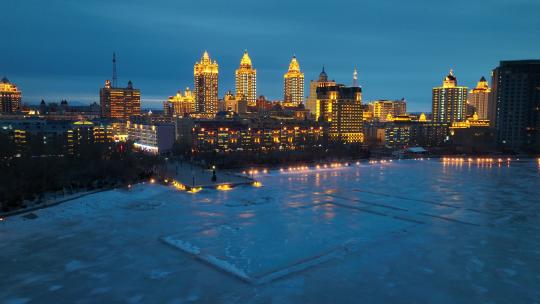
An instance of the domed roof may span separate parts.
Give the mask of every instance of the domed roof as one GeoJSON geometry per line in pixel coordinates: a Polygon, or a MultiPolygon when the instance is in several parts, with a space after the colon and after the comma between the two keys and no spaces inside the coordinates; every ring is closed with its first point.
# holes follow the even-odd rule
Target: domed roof
{"type": "Polygon", "coordinates": [[[243,67],[250,68],[252,65],[252,63],[247,51],[248,50],[245,50],[243,55],[241,59],[240,66],[243,67]]]}
{"type": "Polygon", "coordinates": [[[1,82],[6,84],[10,83],[8,79],[6,79],[8,78],[4,76],[1,80],[1,82]]]}
{"type": "Polygon", "coordinates": [[[289,72],[294,71],[300,72],[300,67],[298,62],[295,55],[294,57],[293,55],[293,59],[292,57],[289,67],[289,72]]]}
{"type": "Polygon", "coordinates": [[[451,80],[455,81],[456,79],[456,78],[454,74],[453,69],[451,69],[449,73],[446,77],[445,80],[451,80]]]}
{"type": "Polygon", "coordinates": [[[443,82],[443,87],[448,88],[456,87],[457,85],[457,79],[454,74],[453,69],[450,69],[450,71],[448,75],[445,78],[443,82]]]}

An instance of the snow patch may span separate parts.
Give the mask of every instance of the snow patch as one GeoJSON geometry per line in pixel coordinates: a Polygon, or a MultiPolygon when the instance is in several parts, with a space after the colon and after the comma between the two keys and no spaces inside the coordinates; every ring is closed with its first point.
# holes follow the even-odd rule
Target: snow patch
{"type": "Polygon", "coordinates": [[[200,249],[196,246],[186,241],[181,240],[175,238],[171,236],[167,236],[169,237],[165,237],[161,238],[163,241],[171,245],[191,254],[197,255],[200,254],[200,249]]]}
{"type": "Polygon", "coordinates": [[[244,270],[240,269],[231,263],[228,262],[211,255],[207,255],[203,258],[213,265],[245,280],[250,281],[251,281],[251,278],[246,274],[244,270]]]}

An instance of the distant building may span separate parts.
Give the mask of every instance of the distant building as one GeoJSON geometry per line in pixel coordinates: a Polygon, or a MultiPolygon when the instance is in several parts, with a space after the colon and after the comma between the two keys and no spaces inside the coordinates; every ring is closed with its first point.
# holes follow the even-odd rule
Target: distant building
{"type": "Polygon", "coordinates": [[[499,66],[493,70],[493,78],[492,82],[493,90],[493,96],[489,109],[490,115],[489,119],[494,122],[495,127],[497,131],[497,140],[500,146],[504,148],[516,151],[523,151],[540,152],[540,60],[522,60],[520,61],[501,61],[499,66]]]}
{"type": "Polygon", "coordinates": [[[456,121],[462,121],[466,119],[467,101],[467,87],[459,86],[457,84],[457,79],[451,69],[450,72],[443,81],[443,86],[433,88],[432,93],[432,118],[434,123],[447,123],[449,124],[456,121]]]}
{"type": "Polygon", "coordinates": [[[298,105],[302,103],[304,99],[304,74],[301,72],[299,64],[295,56],[293,56],[288,69],[287,73],[284,74],[284,98],[283,103],[289,105],[294,106],[298,105]]]}
{"type": "Polygon", "coordinates": [[[176,95],[169,97],[167,101],[165,101],[164,106],[164,114],[168,116],[184,116],[195,111],[195,99],[192,91],[191,91],[188,86],[184,92],[178,91],[176,95]]]}
{"type": "Polygon", "coordinates": [[[8,134],[12,139],[18,153],[26,153],[30,151],[35,155],[51,155],[76,154],[85,149],[90,145],[112,143],[113,139],[112,125],[98,121],[92,122],[88,121],[56,120],[46,119],[38,117],[23,117],[12,119],[0,119],[0,131],[8,134]]]}
{"type": "Polygon", "coordinates": [[[258,97],[256,103],[256,107],[257,111],[261,112],[265,111],[270,110],[271,106],[272,106],[270,102],[265,98],[266,97],[262,95],[258,97]]]}
{"type": "Polygon", "coordinates": [[[218,112],[218,73],[219,67],[216,61],[212,61],[207,51],[205,51],[200,61],[195,63],[194,68],[194,83],[195,105],[195,112],[210,115],[218,112]]]}
{"type": "Polygon", "coordinates": [[[361,143],[364,139],[363,133],[362,92],[360,87],[349,87],[339,84],[334,86],[320,87],[317,88],[317,95],[318,111],[315,113],[317,121],[324,122],[329,124],[329,128],[328,132],[330,140],[339,142],[350,143],[361,143]]]}
{"type": "Polygon", "coordinates": [[[306,105],[306,109],[308,109],[312,115],[315,115],[317,108],[317,88],[319,87],[336,86],[336,82],[333,80],[328,81],[328,77],[323,66],[323,68],[319,76],[318,80],[311,80],[309,88],[309,95],[307,99],[306,105]]]}
{"type": "Polygon", "coordinates": [[[113,87],[110,81],[106,80],[104,87],[100,89],[100,95],[101,117],[107,118],[127,120],[132,116],[137,116],[141,114],[141,97],[140,90],[133,88],[133,83],[129,80],[126,88],[121,88],[113,87]]]}
{"type": "Polygon", "coordinates": [[[159,154],[167,152],[171,150],[175,141],[175,126],[172,124],[159,124],[139,123],[135,123],[128,121],[127,124],[128,139],[134,142],[134,148],[153,154],[159,154]]]}
{"type": "Polygon", "coordinates": [[[495,151],[495,133],[493,128],[490,128],[490,124],[489,120],[481,119],[478,114],[475,114],[464,121],[452,123],[449,130],[449,141],[459,152],[466,153],[486,153],[495,151]]]}
{"type": "Polygon", "coordinates": [[[373,119],[377,119],[379,121],[384,122],[392,119],[390,118],[400,116],[406,114],[406,102],[404,98],[400,100],[377,100],[371,103],[372,107],[373,115],[373,119]]]}
{"type": "Polygon", "coordinates": [[[469,93],[468,98],[468,104],[474,108],[474,112],[478,115],[479,119],[485,120],[488,119],[488,111],[489,101],[491,93],[491,90],[487,81],[483,76],[478,82],[476,88],[472,89],[469,93]]]}
{"type": "Polygon", "coordinates": [[[193,151],[198,152],[213,152],[218,151],[222,152],[235,151],[286,151],[312,149],[324,143],[324,130],[321,125],[312,121],[303,120],[301,121],[293,120],[287,121],[272,119],[261,120],[254,123],[244,123],[236,119],[235,114],[228,114],[221,119],[209,120],[191,120],[181,119],[178,124],[180,137],[180,141],[189,143],[193,151]]]}
{"type": "Polygon", "coordinates": [[[21,92],[15,84],[10,83],[8,79],[5,77],[0,80],[0,113],[14,113],[19,111],[21,104],[21,92]]]}
{"type": "Polygon", "coordinates": [[[236,71],[235,75],[236,85],[236,96],[245,96],[248,106],[255,106],[257,97],[256,92],[256,84],[257,70],[253,69],[251,60],[246,50],[240,62],[240,67],[236,71]]]}
{"type": "Polygon", "coordinates": [[[110,124],[95,123],[90,121],[78,121],[73,123],[72,123],[70,128],[67,132],[67,149],[69,154],[78,154],[82,149],[86,149],[88,145],[112,143],[114,141],[113,130],[113,126],[110,124]]]}

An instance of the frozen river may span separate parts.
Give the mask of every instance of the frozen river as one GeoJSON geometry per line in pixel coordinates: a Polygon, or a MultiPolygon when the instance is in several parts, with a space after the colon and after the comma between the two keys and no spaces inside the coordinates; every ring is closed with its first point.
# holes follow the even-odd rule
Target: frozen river
{"type": "Polygon", "coordinates": [[[335,169],[288,172],[273,171],[256,176],[264,187],[241,186],[228,191],[206,190],[193,194],[160,185],[147,184],[95,194],[36,212],[37,218],[11,217],[0,222],[0,302],[9,303],[361,303],[540,303],[540,167],[536,160],[496,164],[445,163],[435,160],[356,165],[335,169]]]}

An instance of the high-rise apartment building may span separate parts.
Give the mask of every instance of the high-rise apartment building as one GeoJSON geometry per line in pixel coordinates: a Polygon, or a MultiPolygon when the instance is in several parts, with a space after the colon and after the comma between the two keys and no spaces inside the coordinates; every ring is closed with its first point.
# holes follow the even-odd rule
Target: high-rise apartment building
{"type": "Polygon", "coordinates": [[[256,106],[256,101],[257,97],[256,92],[256,79],[257,73],[255,69],[253,69],[251,60],[246,49],[240,63],[240,67],[236,70],[235,77],[236,91],[236,95],[240,96],[241,95],[245,96],[249,106],[256,106]]]}
{"type": "Polygon", "coordinates": [[[182,117],[186,115],[195,111],[195,99],[193,93],[188,86],[184,92],[178,91],[176,95],[170,96],[164,105],[164,110],[167,112],[171,111],[171,113],[165,113],[170,115],[168,116],[177,116],[182,117]]]}
{"type": "Polygon", "coordinates": [[[500,146],[516,151],[523,151],[540,152],[540,60],[523,60],[519,61],[501,61],[499,66],[493,70],[493,77],[492,82],[493,94],[489,108],[490,115],[489,119],[495,122],[496,134],[497,140],[500,146]]]}
{"type": "Polygon", "coordinates": [[[468,98],[468,104],[473,107],[476,114],[478,115],[479,119],[484,120],[488,119],[488,111],[489,101],[491,93],[491,90],[487,81],[483,76],[478,82],[476,88],[472,89],[469,93],[468,98]]]}
{"type": "Polygon", "coordinates": [[[15,84],[10,83],[8,79],[5,77],[0,80],[0,113],[13,113],[19,111],[21,103],[21,92],[15,84]]]}
{"type": "Polygon", "coordinates": [[[457,79],[451,69],[450,72],[445,78],[441,87],[436,87],[432,89],[432,108],[433,122],[440,123],[447,123],[449,124],[456,121],[462,121],[466,119],[467,101],[467,94],[468,88],[466,87],[457,85],[457,79]]]}
{"type": "Polygon", "coordinates": [[[311,114],[315,115],[317,108],[317,88],[320,87],[335,86],[336,82],[333,80],[328,80],[328,76],[323,66],[323,68],[319,76],[318,80],[311,80],[309,88],[309,95],[307,99],[306,105],[306,109],[308,109],[311,114]]]}
{"type": "Polygon", "coordinates": [[[381,122],[385,122],[397,116],[406,115],[406,102],[404,98],[400,100],[377,100],[371,103],[373,111],[373,118],[381,122]]]}
{"type": "Polygon", "coordinates": [[[338,142],[351,143],[360,143],[364,141],[363,126],[363,122],[362,91],[360,87],[347,87],[341,84],[333,86],[317,87],[317,96],[318,109],[315,120],[328,123],[329,127],[328,133],[330,140],[338,142]]]}
{"type": "Polygon", "coordinates": [[[101,115],[103,118],[107,118],[127,120],[132,116],[136,116],[140,115],[141,109],[140,99],[141,97],[139,89],[134,89],[131,81],[128,81],[128,84],[126,88],[113,87],[110,80],[106,80],[104,87],[100,89],[100,99],[101,115]]]}
{"type": "Polygon", "coordinates": [[[304,98],[304,74],[301,72],[299,64],[295,56],[293,56],[289,66],[288,72],[284,74],[284,103],[289,105],[296,106],[302,103],[304,98]]]}
{"type": "Polygon", "coordinates": [[[215,60],[212,61],[207,51],[205,51],[200,61],[195,63],[194,68],[194,84],[195,106],[195,112],[206,114],[214,114],[218,112],[218,64],[215,60]]]}

